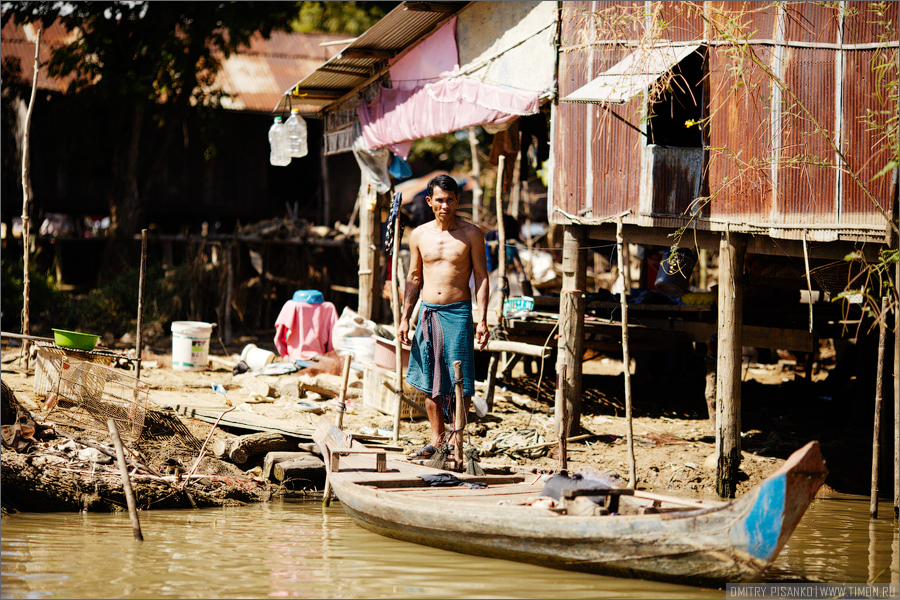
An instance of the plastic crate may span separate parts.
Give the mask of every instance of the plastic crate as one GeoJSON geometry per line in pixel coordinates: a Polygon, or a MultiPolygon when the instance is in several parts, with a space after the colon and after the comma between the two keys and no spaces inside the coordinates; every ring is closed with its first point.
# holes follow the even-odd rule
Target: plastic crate
{"type": "Polygon", "coordinates": [[[530,311],[534,309],[534,298],[529,296],[520,296],[518,297],[512,297],[505,300],[503,307],[503,313],[504,315],[521,311],[530,311]]]}
{"type": "MultiPolygon", "coordinates": [[[[396,394],[383,385],[385,381],[393,388],[395,384],[395,372],[370,363],[365,369],[363,383],[363,404],[372,407],[385,414],[393,416],[396,411],[396,394]]],[[[424,393],[411,387],[404,381],[404,394],[424,408],[425,397],[424,393]]],[[[401,418],[411,418],[422,415],[405,402],[401,402],[401,418]]]]}

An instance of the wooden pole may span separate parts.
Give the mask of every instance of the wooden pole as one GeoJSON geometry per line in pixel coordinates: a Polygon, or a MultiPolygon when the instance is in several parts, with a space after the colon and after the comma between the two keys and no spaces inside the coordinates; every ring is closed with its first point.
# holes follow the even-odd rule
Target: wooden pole
{"type": "Polygon", "coordinates": [[[358,312],[364,319],[375,320],[379,295],[376,284],[379,267],[379,254],[377,249],[380,232],[378,225],[380,221],[378,195],[367,183],[362,183],[364,190],[361,190],[359,244],[359,266],[358,275],[359,299],[358,312]]]}
{"type": "MultiPolygon", "coordinates": [[[[40,44],[42,29],[38,29],[35,44],[34,73],[31,94],[23,128],[22,149],[22,182],[23,204],[22,220],[23,260],[23,298],[22,321],[22,334],[30,336],[30,208],[32,192],[30,184],[30,126],[37,89],[40,63],[40,44]]],[[[29,360],[30,341],[24,340],[22,346],[22,355],[27,366],[29,360]]]]}
{"type": "Polygon", "coordinates": [[[320,156],[321,156],[320,160],[322,183],[322,198],[323,208],[322,212],[323,224],[330,227],[334,224],[331,221],[330,206],[331,202],[330,193],[330,179],[329,175],[327,157],[325,153],[325,148],[323,148],[320,156]]]}
{"type": "Polygon", "coordinates": [[[629,488],[634,489],[636,485],[636,464],[634,450],[632,405],[630,371],[630,359],[628,329],[628,310],[626,296],[625,273],[628,267],[625,263],[625,243],[623,233],[623,219],[620,215],[617,220],[617,229],[616,233],[619,274],[621,278],[620,302],[622,341],[623,367],[626,414],[628,455],[629,459],[629,488]]]}
{"type": "Polygon", "coordinates": [[[235,242],[230,242],[225,246],[226,260],[226,286],[225,305],[223,313],[224,327],[224,344],[231,344],[233,335],[232,322],[232,307],[234,291],[234,254],[235,242]]]}
{"type": "MultiPolygon", "coordinates": [[[[394,229],[392,253],[392,278],[391,282],[394,332],[399,330],[401,307],[401,302],[399,290],[399,271],[400,225],[401,217],[399,209],[394,223],[394,229]]],[[[399,440],[399,435],[401,416],[403,408],[402,397],[403,386],[402,363],[402,345],[399,336],[395,335],[395,365],[396,399],[392,441],[396,444],[399,440]]]]}
{"type": "Polygon", "coordinates": [[[349,373],[352,356],[348,354],[344,358],[344,362],[342,372],[341,386],[339,398],[339,408],[338,421],[337,425],[339,429],[343,429],[343,418],[346,411],[346,395],[348,384],[349,373]]]}
{"type": "MultiPolygon", "coordinates": [[[[630,249],[627,244],[623,244],[622,250],[624,265],[624,285],[626,293],[630,293],[633,285],[631,270],[631,262],[630,249]]],[[[623,269],[620,265],[620,271],[623,269]]]]}
{"type": "Polygon", "coordinates": [[[558,446],[560,466],[560,470],[567,470],[567,420],[566,401],[565,397],[566,375],[566,365],[562,365],[558,371],[555,401],[555,412],[558,416],[557,423],[558,446]]]}
{"type": "Polygon", "coordinates": [[[745,236],[728,232],[721,237],[719,256],[718,317],[717,396],[716,440],[717,444],[717,493],[724,498],[731,498],[735,496],[741,458],[740,447],[741,413],[741,379],[743,292],[742,272],[746,240],[745,236]]]}
{"type": "MultiPolygon", "coordinates": [[[[895,342],[893,362],[894,368],[894,481],[894,519],[900,517],[900,334],[900,298],[897,293],[895,284],[894,309],[894,338],[895,342]]],[[[900,260],[895,266],[895,282],[900,284],[900,260]]]]}
{"type": "Polygon", "coordinates": [[[578,225],[565,225],[563,233],[563,273],[560,300],[559,332],[557,366],[566,365],[567,383],[565,391],[567,404],[568,429],[566,433],[568,438],[580,422],[581,408],[582,369],[584,337],[584,312],[585,308],[584,289],[586,281],[586,254],[581,248],[585,239],[586,228],[578,225]]]}
{"type": "Polygon", "coordinates": [[[143,541],[134,494],[132,489],[123,447],[114,419],[110,418],[107,422],[110,435],[112,439],[116,452],[118,464],[122,478],[123,488],[130,517],[135,541],[143,541]]]}
{"type": "Polygon", "coordinates": [[[147,255],[147,241],[148,229],[142,229],[141,238],[141,255],[139,280],[138,301],[137,327],[136,336],[136,379],[140,379],[141,369],[142,343],[143,313],[147,255]]]}
{"type": "Polygon", "coordinates": [[[870,494],[870,518],[875,519],[878,515],[878,492],[881,446],[881,417],[883,402],[883,378],[887,323],[889,301],[886,296],[882,298],[878,350],[875,398],[872,453],[871,487],[870,494]]]}
{"type": "Polygon", "coordinates": [[[498,164],[496,188],[496,208],[498,240],[498,288],[500,293],[498,307],[498,322],[503,324],[503,305],[508,296],[509,290],[508,282],[506,274],[506,259],[505,248],[506,240],[503,216],[502,193],[502,184],[505,160],[505,156],[501,154],[498,159],[498,164]]]}
{"type": "Polygon", "coordinates": [[[699,265],[699,278],[698,282],[700,289],[707,290],[707,278],[708,274],[707,270],[708,264],[708,251],[705,249],[700,249],[698,261],[699,265]]]}
{"type": "Polygon", "coordinates": [[[472,166],[470,174],[473,184],[473,210],[472,214],[473,224],[479,225],[481,218],[480,214],[483,194],[480,184],[480,160],[478,154],[478,141],[474,129],[470,127],[468,131],[468,138],[472,159],[472,166]]]}
{"type": "Polygon", "coordinates": [[[456,437],[454,451],[457,469],[461,471],[465,468],[463,461],[464,454],[463,449],[465,441],[466,409],[463,392],[461,360],[453,361],[454,382],[454,386],[456,401],[454,427],[456,431],[456,437]]]}
{"type": "Polygon", "coordinates": [[[521,157],[522,153],[521,146],[522,134],[519,132],[519,150],[517,153],[513,167],[512,186],[510,190],[510,210],[511,216],[518,219],[519,215],[521,188],[520,181],[521,157]]]}

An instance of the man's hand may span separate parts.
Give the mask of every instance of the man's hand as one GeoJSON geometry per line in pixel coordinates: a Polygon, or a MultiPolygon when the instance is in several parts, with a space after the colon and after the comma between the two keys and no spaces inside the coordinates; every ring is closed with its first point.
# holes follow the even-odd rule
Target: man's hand
{"type": "Polygon", "coordinates": [[[489,336],[489,332],[486,323],[482,322],[479,322],[476,328],[476,335],[475,339],[479,350],[483,350],[487,344],[489,336]]]}
{"type": "Polygon", "coordinates": [[[409,321],[406,319],[401,319],[401,320],[398,326],[397,335],[402,344],[409,346],[412,345],[408,337],[409,331],[409,321]]]}

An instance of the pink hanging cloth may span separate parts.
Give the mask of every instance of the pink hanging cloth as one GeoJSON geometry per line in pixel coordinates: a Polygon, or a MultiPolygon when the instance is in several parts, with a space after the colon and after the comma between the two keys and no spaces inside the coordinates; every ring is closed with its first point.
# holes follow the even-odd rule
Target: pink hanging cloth
{"type": "Polygon", "coordinates": [[[292,361],[304,360],[333,351],[332,330],[337,320],[337,311],[331,302],[310,303],[288,300],[282,308],[275,323],[276,333],[274,340],[276,351],[282,359],[288,358],[292,361]]]}
{"type": "Polygon", "coordinates": [[[393,63],[390,68],[393,88],[380,88],[371,104],[359,103],[358,114],[365,143],[371,149],[387,147],[398,156],[407,159],[413,141],[424,138],[462,130],[475,125],[507,123],[521,116],[535,114],[540,110],[539,94],[523,94],[514,90],[488,85],[476,80],[453,74],[459,72],[458,51],[455,38],[456,17],[393,63]]]}

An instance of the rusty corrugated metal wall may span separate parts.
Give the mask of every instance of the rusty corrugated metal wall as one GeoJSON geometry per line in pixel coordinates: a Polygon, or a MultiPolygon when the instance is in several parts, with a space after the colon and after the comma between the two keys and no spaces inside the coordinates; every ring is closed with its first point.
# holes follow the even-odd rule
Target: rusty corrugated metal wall
{"type": "MultiPolygon", "coordinates": [[[[884,124],[897,110],[896,95],[888,95],[889,86],[897,82],[898,3],[847,2],[843,4],[734,2],[662,2],[651,4],[647,25],[666,22],[665,30],[654,34],[674,43],[708,39],[707,105],[711,120],[708,132],[708,180],[711,199],[708,217],[700,226],[708,229],[771,227],[782,237],[798,237],[806,227],[875,235],[887,224],[869,194],[890,214],[890,176],[872,179],[888,160],[884,124]],[[843,165],[835,149],[840,147],[848,164],[869,193],[843,165]],[[730,41],[750,39],[749,54],[730,41]],[[784,82],[787,90],[774,83],[773,76],[784,82]]],[[[647,149],[645,139],[599,106],[560,103],[556,126],[556,204],[569,214],[596,220],[629,208],[634,211],[630,221],[662,227],[677,226],[679,215],[693,200],[679,196],[688,187],[682,173],[657,173],[653,166],[686,162],[683,157],[657,155],[645,168],[654,170],[641,176],[641,161],[647,149]],[[651,201],[640,206],[653,212],[638,220],[638,198],[649,193],[651,201]],[[671,211],[671,218],[658,219],[660,210],[671,211]],[[592,143],[585,147],[586,127],[592,143]],[[672,195],[664,186],[678,187],[672,195]]],[[[646,9],[641,2],[563,2],[559,92],[562,99],[623,58],[644,34],[636,15],[646,9]],[[632,31],[623,31],[621,22],[630,19],[632,31]],[[592,52],[584,45],[594,40],[592,52]]],[[[641,97],[611,109],[643,129],[641,97]]]]}
{"type": "MultiPolygon", "coordinates": [[[[861,181],[865,183],[877,202],[890,214],[891,209],[889,197],[891,182],[890,175],[873,180],[885,161],[884,131],[871,128],[869,115],[897,115],[896,94],[893,103],[888,93],[889,84],[897,85],[897,49],[869,49],[844,51],[843,70],[843,126],[842,149],[850,166],[861,181]],[[882,70],[878,65],[891,65],[882,70]]],[[[871,2],[847,2],[848,12],[844,21],[844,42],[855,44],[870,44],[884,41],[885,28],[877,23],[886,19],[895,35],[898,29],[898,3],[886,3],[886,14],[879,16],[871,2]]],[[[884,222],[873,202],[851,175],[844,175],[843,180],[840,213],[841,222],[851,224],[880,224],[884,222]]]]}

